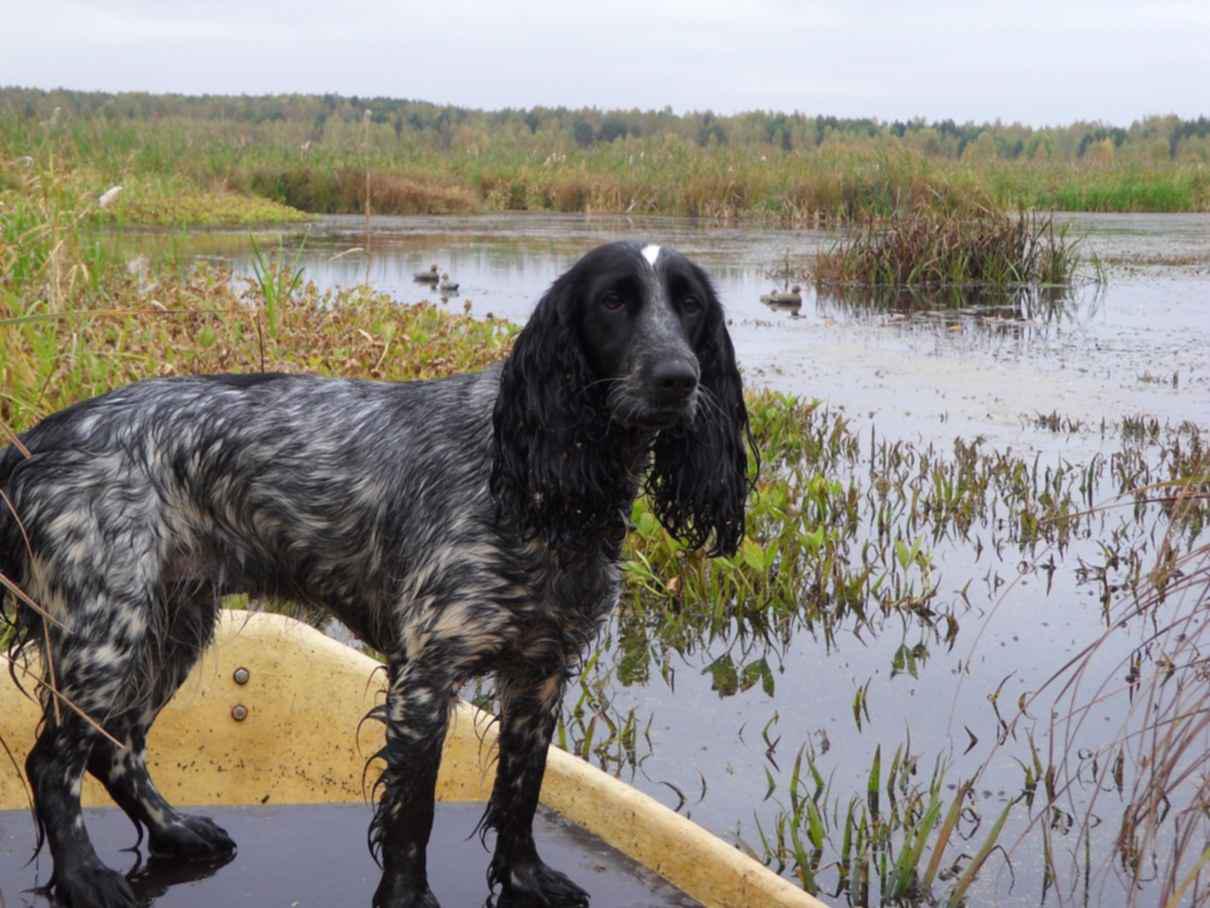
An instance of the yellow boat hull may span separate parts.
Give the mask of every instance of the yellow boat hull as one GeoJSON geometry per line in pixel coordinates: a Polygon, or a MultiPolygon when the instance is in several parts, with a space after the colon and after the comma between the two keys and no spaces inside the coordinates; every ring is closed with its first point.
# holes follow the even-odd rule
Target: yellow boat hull
{"type": "MultiPolygon", "coordinates": [[[[278,615],[227,610],[222,616],[217,640],[154,726],[148,746],[152,776],[169,800],[181,805],[308,804],[363,801],[377,771],[376,763],[365,773],[367,758],[382,746],[382,726],[360,720],[382,698],[381,664],[301,623],[278,615]]],[[[710,908],[774,907],[824,908],[821,902],[659,802],[562,750],[552,747],[540,800],[710,908]]],[[[491,792],[495,728],[487,714],[462,701],[454,711],[438,782],[438,798],[448,801],[484,801],[491,792]]],[[[0,738],[12,752],[13,764],[0,771],[0,809],[17,809],[30,804],[21,768],[40,715],[38,706],[9,683],[0,682],[0,738]]],[[[86,805],[107,806],[111,803],[101,786],[89,778],[82,793],[86,805]]]]}

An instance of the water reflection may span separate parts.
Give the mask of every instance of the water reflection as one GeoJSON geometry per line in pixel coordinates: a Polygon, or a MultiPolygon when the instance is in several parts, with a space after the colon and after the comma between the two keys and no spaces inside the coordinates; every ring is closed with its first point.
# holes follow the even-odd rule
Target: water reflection
{"type": "MultiPolygon", "coordinates": [[[[1100,786],[1082,767],[1101,765],[1129,701],[1104,699],[1097,704],[1111,725],[1087,724],[1067,740],[1075,770],[1062,783],[1069,801],[1064,808],[1033,796],[1048,766],[1033,748],[1045,738],[1047,710],[1018,715],[1019,704],[1086,642],[1120,623],[1109,610],[1111,594],[1138,588],[1166,531],[1179,553],[1203,546],[1210,501],[1193,502],[1178,514],[1165,501],[1101,510],[1087,506],[1148,488],[1159,476],[1194,475],[1202,466],[1200,434],[1190,426],[1147,438],[1131,434],[1090,465],[1024,459],[979,443],[955,441],[953,451],[874,435],[854,436],[841,415],[813,409],[800,427],[801,457],[775,458],[750,512],[749,539],[738,558],[707,563],[644,545],[642,563],[630,562],[627,594],[582,685],[580,702],[564,721],[567,747],[640,785],[646,780],[675,791],[675,808],[689,810],[717,829],[756,822],[806,835],[805,814],[791,816],[783,798],[800,799],[800,765],[828,780],[816,792],[825,842],[809,871],[825,890],[842,891],[843,869],[829,863],[840,848],[847,802],[877,772],[870,754],[910,754],[926,768],[942,758],[948,765],[938,784],[980,778],[964,820],[975,848],[1002,808],[1020,795],[1026,803],[1008,822],[1008,836],[1025,835],[1039,816],[1053,835],[1079,848],[1087,835],[1096,856],[1110,853],[1115,807],[1090,829],[1076,819],[1091,808],[1100,786]],[[709,730],[682,738],[650,732],[672,713],[738,732],[740,744],[711,741],[709,730]],[[691,798],[686,763],[704,768],[699,799],[691,798]],[[799,492],[773,501],[782,480],[799,492]]],[[[1154,668],[1157,654],[1139,650],[1132,631],[1108,637],[1088,670],[1089,678],[1132,659],[1154,668]]],[[[1125,787],[1146,774],[1146,764],[1123,763],[1114,771],[1125,787]]],[[[768,855],[792,868],[802,858],[762,837],[768,855]]],[[[1014,871],[1031,886],[1047,879],[1042,867],[1025,865],[1014,871]]],[[[1138,612],[1129,625],[1141,633],[1144,617],[1138,612]]],[[[641,514],[635,534],[648,532],[641,514]]]]}
{"type": "Polygon", "coordinates": [[[878,313],[894,313],[907,317],[926,315],[962,316],[999,321],[1031,322],[1040,325],[1087,322],[1098,314],[1105,299],[1105,284],[1086,283],[1074,286],[1026,286],[1003,289],[970,287],[923,289],[837,287],[818,290],[816,298],[821,312],[836,317],[858,319],[878,313]]]}
{"type": "MultiPolygon", "coordinates": [[[[100,858],[106,865],[126,873],[140,905],[161,908],[198,908],[202,906],[369,906],[380,875],[366,847],[366,829],[371,816],[370,804],[325,804],[269,807],[210,807],[205,810],[239,842],[240,855],[222,863],[152,858],[123,847],[134,838],[130,822],[117,808],[87,809],[84,815],[100,858]]],[[[682,908],[696,904],[651,872],[541,806],[534,823],[535,840],[546,859],[585,885],[595,906],[637,905],[682,908]]],[[[439,802],[428,850],[428,882],[444,906],[482,905],[487,894],[485,873],[490,857],[474,831],[482,812],[482,804],[439,802]]],[[[0,812],[0,905],[16,908],[56,908],[60,903],[33,888],[46,885],[51,866],[44,850],[40,866],[27,863],[32,847],[32,822],[27,811],[0,812]]]]}
{"type": "Polygon", "coordinates": [[[151,855],[144,858],[142,852],[135,849],[135,865],[127,872],[127,878],[136,897],[142,901],[149,902],[167,894],[171,888],[211,878],[224,867],[236,859],[236,853],[191,860],[151,855]]]}

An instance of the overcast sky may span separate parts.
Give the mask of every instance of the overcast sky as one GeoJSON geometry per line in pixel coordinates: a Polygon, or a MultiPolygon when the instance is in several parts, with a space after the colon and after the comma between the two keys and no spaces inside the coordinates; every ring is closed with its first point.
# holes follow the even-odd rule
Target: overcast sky
{"type": "Polygon", "coordinates": [[[696,109],[730,112],[756,108],[890,119],[912,117],[1018,121],[1040,124],[1097,118],[1123,125],[1148,113],[1210,114],[1210,0],[1072,0],[1013,0],[990,3],[811,2],[686,0],[583,4],[534,0],[528,3],[432,2],[211,0],[186,4],[169,0],[6,0],[0,23],[0,85],[205,93],[329,92],[416,98],[484,108],[543,105],[696,109]]]}

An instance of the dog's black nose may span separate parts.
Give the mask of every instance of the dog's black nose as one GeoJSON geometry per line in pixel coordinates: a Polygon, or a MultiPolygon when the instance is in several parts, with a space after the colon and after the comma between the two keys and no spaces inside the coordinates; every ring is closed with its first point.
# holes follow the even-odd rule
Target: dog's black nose
{"type": "Polygon", "coordinates": [[[686,399],[695,389],[698,382],[698,373],[692,364],[684,360],[673,360],[658,363],[652,370],[651,381],[657,395],[663,402],[676,402],[686,399]]]}

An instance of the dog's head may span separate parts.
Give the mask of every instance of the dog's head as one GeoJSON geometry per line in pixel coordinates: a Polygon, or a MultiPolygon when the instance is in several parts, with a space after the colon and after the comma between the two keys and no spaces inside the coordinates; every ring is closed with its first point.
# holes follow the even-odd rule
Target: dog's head
{"type": "Polygon", "coordinates": [[[679,253],[656,245],[614,243],[592,250],[556,281],[539,303],[504,367],[493,419],[495,455],[491,488],[499,503],[551,542],[563,542],[619,523],[618,508],[632,482],[634,452],[653,454],[645,481],[654,509],[668,530],[695,547],[713,538],[712,552],[733,553],[743,534],[744,501],[748,490],[746,444],[747,414],[722,307],[705,271],[679,253]]]}

